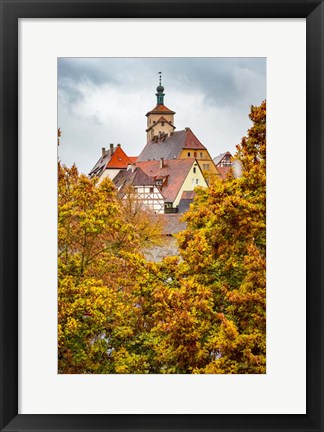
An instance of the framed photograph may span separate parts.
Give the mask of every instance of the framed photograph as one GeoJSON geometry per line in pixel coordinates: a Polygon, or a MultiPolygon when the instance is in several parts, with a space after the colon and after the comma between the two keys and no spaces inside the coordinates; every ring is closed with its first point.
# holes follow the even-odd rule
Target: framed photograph
{"type": "Polygon", "coordinates": [[[2,431],[133,430],[323,431],[323,236],[322,199],[323,189],[323,31],[324,6],[322,1],[189,2],[135,1],[1,1],[1,371],[1,427],[2,431]]]}

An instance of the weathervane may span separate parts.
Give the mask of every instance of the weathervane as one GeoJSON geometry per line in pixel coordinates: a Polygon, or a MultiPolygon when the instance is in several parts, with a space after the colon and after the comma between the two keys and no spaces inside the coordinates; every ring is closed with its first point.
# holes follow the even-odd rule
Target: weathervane
{"type": "Polygon", "coordinates": [[[159,76],[159,84],[161,87],[161,80],[162,72],[158,72],[159,76]]]}

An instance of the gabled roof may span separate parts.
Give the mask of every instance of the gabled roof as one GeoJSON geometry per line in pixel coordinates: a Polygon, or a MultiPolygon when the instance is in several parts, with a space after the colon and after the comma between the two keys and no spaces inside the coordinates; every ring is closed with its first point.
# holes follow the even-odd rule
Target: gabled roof
{"type": "Polygon", "coordinates": [[[232,168],[231,166],[221,167],[223,166],[216,166],[216,168],[219,174],[219,178],[222,180],[226,179],[229,173],[232,168]]]}
{"type": "Polygon", "coordinates": [[[189,200],[193,200],[195,196],[195,191],[183,191],[181,198],[182,199],[189,200]]]}
{"type": "Polygon", "coordinates": [[[117,147],[107,164],[106,168],[111,168],[109,169],[115,168],[119,169],[118,168],[122,169],[123,168],[127,168],[128,165],[132,163],[131,159],[129,158],[121,148],[122,147],[117,147]]]}
{"type": "Polygon", "coordinates": [[[163,104],[159,104],[152,108],[154,109],[150,111],[145,115],[147,116],[151,114],[175,114],[175,112],[171,110],[164,105],[163,104]]]}
{"type": "Polygon", "coordinates": [[[161,158],[168,160],[177,159],[183,149],[193,150],[206,149],[203,145],[193,133],[189,127],[184,130],[174,132],[169,136],[164,139],[160,138],[155,141],[149,141],[144,148],[138,158],[137,161],[157,160],[161,158]]]}
{"type": "Polygon", "coordinates": [[[136,166],[140,168],[149,176],[153,178],[164,176],[168,176],[168,180],[167,183],[161,190],[166,202],[173,202],[176,198],[191,168],[195,162],[195,159],[187,158],[189,159],[169,160],[164,161],[164,165],[163,168],[160,168],[160,160],[136,162],[136,166]]]}
{"type": "Polygon", "coordinates": [[[168,122],[168,120],[166,120],[164,116],[161,116],[158,120],[157,122],[168,122]]]}
{"type": "Polygon", "coordinates": [[[113,180],[114,183],[120,192],[123,192],[124,189],[130,186],[155,186],[155,181],[149,176],[140,168],[136,167],[134,171],[130,170],[121,170],[113,180]]]}
{"type": "Polygon", "coordinates": [[[146,133],[147,132],[157,125],[158,124],[164,122],[168,124],[170,127],[171,125],[173,129],[177,128],[169,122],[164,116],[162,116],[148,128],[146,129],[146,133]]]}
{"type": "Polygon", "coordinates": [[[232,156],[230,152],[227,151],[227,152],[221,154],[217,156],[213,159],[214,164],[215,162],[216,167],[226,155],[232,156]]]}
{"type": "Polygon", "coordinates": [[[113,149],[113,153],[111,156],[111,150],[109,149],[105,151],[105,152],[97,162],[90,172],[88,176],[100,176],[105,169],[120,169],[127,168],[128,165],[134,163],[125,153],[122,149],[120,145],[115,146],[113,149]]]}

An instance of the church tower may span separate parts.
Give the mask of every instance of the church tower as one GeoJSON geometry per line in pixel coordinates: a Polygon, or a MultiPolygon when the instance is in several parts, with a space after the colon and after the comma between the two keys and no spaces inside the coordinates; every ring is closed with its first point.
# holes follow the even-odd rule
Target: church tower
{"type": "Polygon", "coordinates": [[[157,100],[157,104],[154,109],[150,111],[146,114],[147,118],[147,127],[146,131],[147,135],[147,141],[151,141],[156,137],[165,137],[170,136],[173,132],[175,128],[174,123],[174,118],[175,112],[171,110],[164,105],[164,88],[161,84],[161,72],[159,72],[159,83],[156,94],[157,100]]]}

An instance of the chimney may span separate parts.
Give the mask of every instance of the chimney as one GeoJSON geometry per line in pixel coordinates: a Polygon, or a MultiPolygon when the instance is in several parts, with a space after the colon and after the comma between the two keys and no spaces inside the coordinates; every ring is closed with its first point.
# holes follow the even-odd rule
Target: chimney
{"type": "Polygon", "coordinates": [[[114,145],[112,142],[110,145],[110,156],[112,156],[114,152],[114,145]]]}
{"type": "Polygon", "coordinates": [[[102,147],[102,157],[106,156],[105,155],[106,150],[105,147],[102,147]]]}
{"type": "Polygon", "coordinates": [[[164,158],[161,158],[160,161],[160,169],[164,168],[165,167],[164,162],[164,158]]]}
{"type": "Polygon", "coordinates": [[[119,143],[118,142],[117,147],[121,147],[121,144],[119,143]]]}

